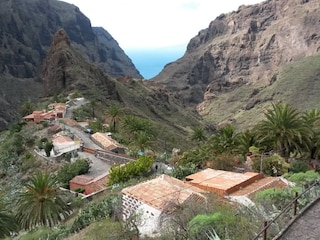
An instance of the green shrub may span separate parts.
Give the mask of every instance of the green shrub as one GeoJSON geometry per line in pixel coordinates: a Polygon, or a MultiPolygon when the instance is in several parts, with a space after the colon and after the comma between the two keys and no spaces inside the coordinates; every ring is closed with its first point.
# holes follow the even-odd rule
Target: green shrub
{"type": "Polygon", "coordinates": [[[110,169],[109,174],[109,180],[108,185],[111,185],[124,182],[132,178],[136,177],[141,176],[151,170],[154,160],[152,156],[143,155],[145,156],[139,156],[137,160],[136,161],[132,161],[122,166],[115,166],[110,169]]]}
{"type": "Polygon", "coordinates": [[[273,156],[259,158],[255,160],[252,167],[255,171],[259,172],[260,170],[267,175],[272,176],[280,176],[287,172],[288,172],[289,167],[290,165],[286,162],[284,158],[283,158],[277,154],[271,155],[273,156]],[[262,162],[262,169],[260,169],[261,167],[261,160],[262,162]]]}
{"type": "Polygon", "coordinates": [[[58,171],[57,176],[57,180],[61,183],[63,187],[68,188],[69,186],[69,181],[73,178],[78,175],[84,174],[88,172],[90,168],[90,164],[89,160],[85,159],[77,159],[75,162],[63,164],[65,165],[58,171]]]}
{"type": "Polygon", "coordinates": [[[79,188],[70,189],[73,191],[79,193],[84,193],[85,189],[81,187],[77,187],[79,188]]]}
{"type": "Polygon", "coordinates": [[[289,172],[297,173],[302,172],[307,172],[305,171],[309,170],[309,166],[307,162],[300,160],[295,160],[297,161],[293,161],[290,165],[289,172]]]}
{"type": "Polygon", "coordinates": [[[47,141],[44,145],[44,149],[47,157],[50,157],[51,151],[53,147],[53,143],[49,141],[47,141]]]}
{"type": "Polygon", "coordinates": [[[98,203],[93,202],[88,204],[87,207],[79,212],[77,217],[74,221],[70,231],[73,233],[79,231],[87,226],[91,223],[111,216],[114,212],[114,208],[118,205],[120,205],[120,197],[116,195],[111,195],[102,201],[98,203]]]}
{"type": "Polygon", "coordinates": [[[22,172],[26,172],[31,169],[34,169],[41,165],[41,162],[32,155],[32,153],[28,152],[27,152],[21,157],[20,162],[20,169],[22,172]]]}
{"type": "Polygon", "coordinates": [[[288,177],[288,180],[297,184],[298,185],[302,186],[306,184],[311,184],[317,180],[319,180],[320,178],[320,174],[313,170],[310,170],[305,172],[295,173],[293,174],[288,177]]]}
{"type": "Polygon", "coordinates": [[[195,164],[191,163],[186,163],[188,164],[178,166],[174,168],[171,175],[176,178],[180,179],[184,179],[187,176],[197,172],[198,170],[198,169],[195,164]]]}
{"type": "Polygon", "coordinates": [[[295,195],[295,191],[292,189],[285,188],[287,189],[270,188],[261,192],[257,193],[255,200],[257,203],[263,205],[263,206],[272,205],[276,206],[277,209],[281,209],[284,207],[294,199],[295,195]]]}

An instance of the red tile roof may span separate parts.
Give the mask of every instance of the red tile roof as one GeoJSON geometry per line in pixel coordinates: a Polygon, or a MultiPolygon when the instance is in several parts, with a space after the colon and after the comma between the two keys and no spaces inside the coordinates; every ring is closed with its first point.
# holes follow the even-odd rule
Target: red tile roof
{"type": "Polygon", "coordinates": [[[180,203],[184,202],[188,199],[195,199],[200,198],[204,200],[206,198],[200,193],[204,193],[201,189],[191,186],[179,180],[166,175],[163,175],[151,180],[123,189],[121,193],[128,195],[141,201],[159,210],[163,210],[168,202],[172,201],[180,203]]]}
{"type": "Polygon", "coordinates": [[[209,168],[194,174],[187,176],[186,179],[187,183],[205,190],[216,193],[220,195],[225,195],[229,194],[258,180],[263,177],[258,173],[250,172],[242,173],[238,173],[211,169],[209,168]]]}
{"type": "Polygon", "coordinates": [[[52,140],[54,144],[61,144],[69,142],[73,142],[73,141],[70,137],[62,135],[56,137],[55,136],[52,140]]]}
{"type": "Polygon", "coordinates": [[[83,175],[77,175],[79,176],[75,176],[72,180],[71,178],[70,183],[74,183],[84,185],[88,184],[88,183],[94,179],[94,178],[89,176],[83,175]]]}

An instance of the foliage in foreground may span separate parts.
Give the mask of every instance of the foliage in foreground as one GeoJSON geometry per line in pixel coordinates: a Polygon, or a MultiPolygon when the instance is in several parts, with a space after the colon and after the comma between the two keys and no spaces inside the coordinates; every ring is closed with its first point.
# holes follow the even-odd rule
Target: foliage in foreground
{"type": "Polygon", "coordinates": [[[0,239],[1,239],[7,236],[10,236],[11,233],[18,232],[19,227],[14,217],[14,216],[8,208],[7,210],[6,204],[3,200],[1,196],[0,197],[0,239]]]}
{"type": "Polygon", "coordinates": [[[65,219],[70,215],[71,211],[70,207],[67,204],[62,198],[56,182],[50,174],[38,172],[37,174],[32,177],[30,183],[26,184],[25,190],[18,195],[17,207],[18,206],[16,218],[22,228],[28,230],[36,227],[40,225],[43,226],[47,226],[51,227],[55,225],[65,219]]]}
{"type": "Polygon", "coordinates": [[[256,230],[260,227],[257,223],[257,216],[249,211],[245,211],[238,206],[232,206],[225,203],[220,197],[210,193],[208,196],[207,202],[189,201],[182,204],[168,203],[167,207],[170,212],[168,212],[161,217],[162,229],[161,235],[167,237],[163,239],[178,239],[193,240],[208,239],[208,236],[215,236],[215,234],[223,239],[231,239],[244,240],[251,239],[254,235],[256,230]],[[239,235],[239,231],[241,231],[241,235],[239,235]]]}
{"type": "Polygon", "coordinates": [[[70,232],[72,233],[77,232],[89,225],[91,223],[105,218],[110,217],[114,214],[115,208],[116,206],[120,206],[120,200],[119,196],[115,195],[113,195],[108,197],[104,200],[98,203],[89,203],[87,207],[79,212],[77,217],[74,221],[71,227],[70,232]]]}

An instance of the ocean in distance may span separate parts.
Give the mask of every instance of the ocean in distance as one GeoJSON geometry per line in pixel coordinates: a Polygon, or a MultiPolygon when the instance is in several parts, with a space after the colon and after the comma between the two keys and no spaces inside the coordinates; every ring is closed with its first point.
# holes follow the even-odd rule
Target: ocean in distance
{"type": "Polygon", "coordinates": [[[154,77],[161,72],[165,65],[178,59],[182,57],[186,49],[186,45],[181,45],[177,46],[173,46],[160,48],[148,49],[131,49],[125,50],[126,53],[132,61],[135,66],[139,71],[142,76],[146,79],[150,79],[154,77]]]}

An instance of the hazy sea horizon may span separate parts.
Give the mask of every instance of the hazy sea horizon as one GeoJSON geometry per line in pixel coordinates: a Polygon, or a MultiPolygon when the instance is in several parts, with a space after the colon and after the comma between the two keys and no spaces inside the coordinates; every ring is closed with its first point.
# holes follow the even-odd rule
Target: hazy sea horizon
{"type": "Polygon", "coordinates": [[[132,49],[124,50],[129,57],[142,76],[146,79],[150,79],[154,77],[161,72],[165,65],[178,59],[182,57],[186,49],[186,45],[181,45],[177,46],[174,46],[158,48],[150,49],[132,49]]]}

